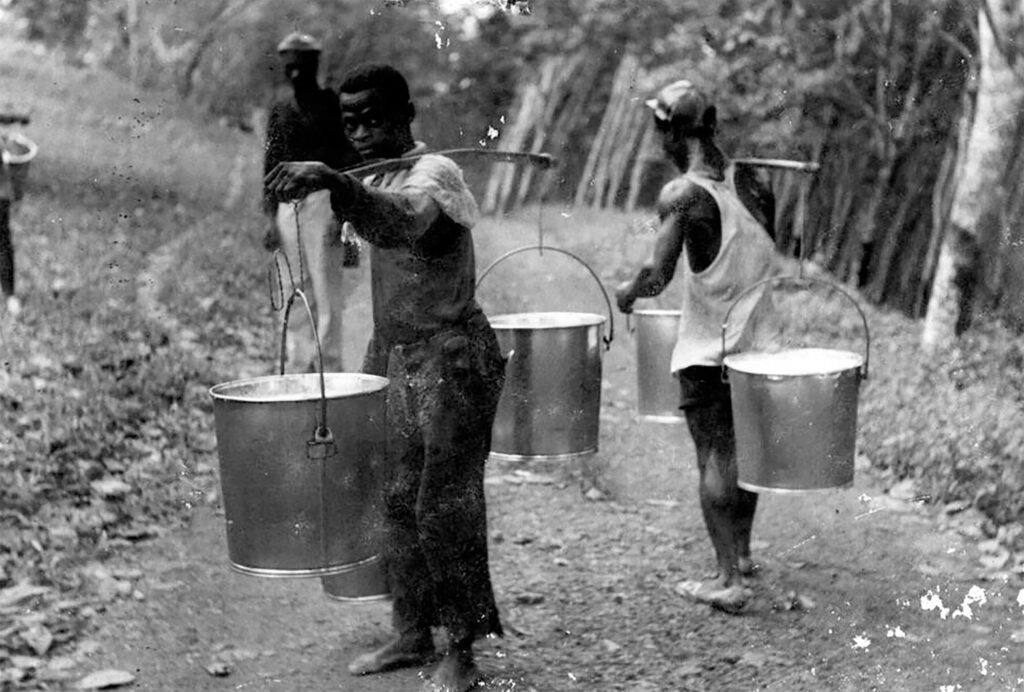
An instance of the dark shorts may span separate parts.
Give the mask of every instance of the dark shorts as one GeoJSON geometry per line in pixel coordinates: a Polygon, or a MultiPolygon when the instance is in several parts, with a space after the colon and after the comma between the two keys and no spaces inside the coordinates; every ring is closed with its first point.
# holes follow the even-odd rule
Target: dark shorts
{"type": "Polygon", "coordinates": [[[676,375],[680,384],[680,401],[679,408],[684,411],[690,408],[708,405],[723,400],[728,401],[730,397],[730,383],[722,381],[722,368],[718,366],[691,366],[678,371],[676,375]]]}

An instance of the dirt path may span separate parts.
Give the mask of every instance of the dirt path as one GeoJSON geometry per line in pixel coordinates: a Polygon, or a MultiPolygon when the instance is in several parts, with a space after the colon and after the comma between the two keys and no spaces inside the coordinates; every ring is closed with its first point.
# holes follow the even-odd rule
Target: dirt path
{"type": "MultiPolygon", "coordinates": [[[[948,516],[906,498],[886,496],[863,467],[853,489],[800,495],[763,496],[754,540],[760,570],[754,603],[738,618],[713,612],[680,599],[671,589],[680,580],[707,575],[713,566],[693,487],[695,475],[684,428],[636,421],[633,344],[620,326],[619,341],[605,357],[600,453],[584,464],[490,463],[487,478],[493,575],[508,636],[481,646],[482,665],[492,676],[489,690],[551,690],[987,690],[1024,688],[1024,628],[1018,576],[995,578],[979,564],[970,515],[948,516]],[[595,484],[616,495],[616,501],[595,500],[595,484]]],[[[421,670],[355,679],[344,671],[350,658],[388,636],[387,603],[345,604],[326,600],[316,580],[264,580],[235,574],[227,568],[222,515],[215,505],[195,508],[189,527],[146,544],[114,566],[133,576],[142,600],[116,600],[103,615],[90,665],[132,671],[139,690],[421,690],[421,670]]],[[[552,269],[529,261],[500,278],[485,297],[504,309],[551,294],[552,269]]],[[[524,240],[522,228],[490,227],[479,233],[482,263],[524,240]]],[[[349,357],[357,353],[369,319],[364,281],[351,301],[349,357]]],[[[573,278],[556,286],[560,300],[603,310],[593,287],[573,278]]]]}

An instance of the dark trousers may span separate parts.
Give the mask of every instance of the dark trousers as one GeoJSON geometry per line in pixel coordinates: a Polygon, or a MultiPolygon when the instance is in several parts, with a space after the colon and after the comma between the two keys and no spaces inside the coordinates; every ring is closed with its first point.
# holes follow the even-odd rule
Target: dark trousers
{"type": "Polygon", "coordinates": [[[364,371],[388,376],[388,452],[390,480],[384,495],[384,560],[393,602],[393,624],[399,634],[425,630],[432,626],[444,626],[455,643],[502,632],[489,573],[484,485],[484,467],[489,451],[494,417],[504,377],[503,363],[494,334],[487,322],[475,320],[464,327],[446,330],[423,342],[390,346],[375,335],[368,351],[364,371]]]}
{"type": "Polygon", "coordinates": [[[10,296],[14,294],[14,250],[11,236],[10,219],[10,200],[0,199],[0,291],[5,296],[10,296]]]}

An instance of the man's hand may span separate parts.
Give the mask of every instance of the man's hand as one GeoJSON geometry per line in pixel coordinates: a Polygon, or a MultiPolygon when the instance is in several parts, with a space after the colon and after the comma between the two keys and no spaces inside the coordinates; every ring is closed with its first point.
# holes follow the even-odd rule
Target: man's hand
{"type": "Polygon", "coordinates": [[[338,174],[324,163],[315,161],[304,162],[283,162],[276,165],[265,177],[264,182],[267,190],[274,195],[279,201],[289,202],[305,198],[311,193],[323,189],[332,189],[343,180],[343,176],[338,174]]]}
{"type": "Polygon", "coordinates": [[[632,313],[634,304],[637,297],[635,293],[632,281],[628,281],[619,285],[615,292],[616,302],[621,313],[628,314],[632,313]]]}

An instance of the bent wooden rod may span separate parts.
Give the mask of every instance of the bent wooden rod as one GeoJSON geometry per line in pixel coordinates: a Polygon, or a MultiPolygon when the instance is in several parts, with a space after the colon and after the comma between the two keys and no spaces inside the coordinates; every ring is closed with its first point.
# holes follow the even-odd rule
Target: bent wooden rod
{"type": "Polygon", "coordinates": [[[375,161],[340,170],[342,172],[357,176],[365,176],[401,170],[412,166],[424,156],[433,155],[442,155],[453,159],[482,158],[511,163],[525,162],[544,170],[552,167],[556,160],[550,154],[470,148],[460,148],[430,152],[419,155],[375,161]]]}
{"type": "Polygon", "coordinates": [[[819,162],[806,162],[782,159],[769,159],[748,157],[746,158],[737,158],[731,159],[734,163],[764,168],[772,168],[798,171],[812,173],[819,171],[821,166],[819,162]]]}

